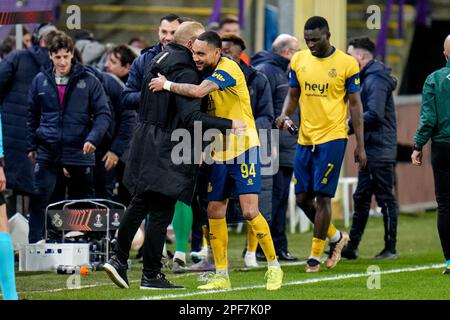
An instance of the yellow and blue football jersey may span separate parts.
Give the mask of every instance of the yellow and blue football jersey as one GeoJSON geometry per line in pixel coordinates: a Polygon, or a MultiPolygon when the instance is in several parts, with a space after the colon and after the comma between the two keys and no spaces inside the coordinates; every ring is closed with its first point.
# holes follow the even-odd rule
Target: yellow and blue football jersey
{"type": "Polygon", "coordinates": [[[251,148],[260,145],[254,118],[252,112],[249,92],[247,86],[244,74],[238,65],[234,61],[222,56],[213,74],[205,79],[215,83],[221,88],[209,94],[208,114],[215,116],[230,119],[230,120],[237,119],[244,121],[247,127],[245,133],[239,136],[232,134],[226,137],[226,141],[223,140],[223,135],[221,135],[223,146],[223,150],[214,150],[213,159],[217,161],[227,161],[235,158],[251,148]]]}
{"type": "Polygon", "coordinates": [[[333,50],[327,57],[319,58],[312,55],[309,49],[300,51],[295,54],[291,62],[290,82],[290,86],[300,88],[301,92],[300,100],[301,120],[298,143],[302,145],[317,145],[334,140],[348,138],[347,129],[347,102],[346,95],[360,91],[359,65],[355,59],[340,50],[333,48],[333,50]]]}

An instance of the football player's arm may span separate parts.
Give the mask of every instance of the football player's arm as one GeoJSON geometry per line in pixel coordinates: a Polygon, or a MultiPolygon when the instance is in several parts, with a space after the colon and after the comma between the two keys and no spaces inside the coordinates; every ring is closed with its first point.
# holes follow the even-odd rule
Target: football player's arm
{"type": "Polygon", "coordinates": [[[177,83],[169,81],[162,75],[158,73],[158,78],[153,78],[149,85],[149,89],[155,92],[166,90],[174,93],[180,95],[188,97],[201,99],[207,95],[212,92],[220,89],[219,85],[218,85],[212,81],[206,79],[202,81],[202,83],[198,85],[185,83],[177,83]]]}
{"type": "Polygon", "coordinates": [[[285,99],[283,106],[282,111],[280,115],[276,120],[276,127],[281,128],[287,129],[289,121],[291,126],[293,123],[289,118],[290,115],[294,113],[297,108],[301,93],[301,88],[295,71],[291,69],[289,76],[289,91],[285,99]]]}
{"type": "Polygon", "coordinates": [[[286,97],[284,102],[282,111],[280,115],[276,120],[276,124],[278,128],[287,128],[287,125],[286,120],[289,120],[289,116],[294,113],[298,106],[298,102],[300,97],[301,91],[302,90],[298,87],[291,87],[289,90],[288,94],[286,97]]]}
{"type": "Polygon", "coordinates": [[[364,129],[362,105],[360,94],[359,92],[348,93],[350,115],[356,139],[357,144],[354,155],[355,157],[355,162],[359,163],[360,168],[364,168],[366,164],[367,160],[364,145],[364,135],[363,133],[364,129]]]}

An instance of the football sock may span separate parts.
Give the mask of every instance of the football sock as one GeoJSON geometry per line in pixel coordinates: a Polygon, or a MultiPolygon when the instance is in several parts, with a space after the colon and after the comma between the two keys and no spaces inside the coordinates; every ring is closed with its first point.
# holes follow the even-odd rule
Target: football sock
{"type": "Polygon", "coordinates": [[[10,234],[6,233],[0,233],[0,284],[4,300],[18,300],[18,296],[16,291],[14,267],[14,252],[11,239],[10,234]]]}
{"type": "Polygon", "coordinates": [[[256,251],[258,244],[258,240],[255,233],[252,228],[252,227],[248,221],[247,223],[247,252],[256,252],[256,251]]]}
{"type": "Polygon", "coordinates": [[[185,264],[186,262],[186,254],[187,253],[183,252],[176,251],[174,255],[173,260],[178,259],[184,262],[185,264]]]}
{"type": "Polygon", "coordinates": [[[273,242],[271,235],[269,226],[267,222],[260,212],[257,217],[252,220],[248,221],[255,234],[267,260],[269,266],[274,265],[279,265],[277,259],[273,242]]]}
{"type": "Polygon", "coordinates": [[[192,227],[193,215],[191,207],[179,201],[176,203],[174,215],[172,223],[173,229],[175,236],[175,240],[176,252],[182,252],[186,253],[187,251],[190,233],[192,227]]]}
{"type": "Polygon", "coordinates": [[[221,219],[209,219],[209,238],[214,258],[214,262],[216,267],[216,271],[221,271],[228,270],[227,250],[228,244],[228,230],[226,220],[225,218],[221,219]]]}
{"type": "Polygon", "coordinates": [[[336,228],[331,222],[327,233],[327,237],[331,243],[335,243],[339,241],[341,238],[341,232],[338,230],[336,228]]]}
{"type": "Polygon", "coordinates": [[[310,257],[308,258],[313,259],[320,261],[323,254],[326,242],[325,240],[320,239],[313,237],[312,241],[312,245],[310,257]]]}

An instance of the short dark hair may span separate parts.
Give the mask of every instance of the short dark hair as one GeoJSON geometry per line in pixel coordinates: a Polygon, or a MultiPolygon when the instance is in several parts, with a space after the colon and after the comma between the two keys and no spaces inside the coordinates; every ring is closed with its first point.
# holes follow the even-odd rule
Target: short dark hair
{"type": "Polygon", "coordinates": [[[138,36],[130,38],[129,42],[128,40],[128,45],[130,45],[134,42],[139,42],[143,43],[145,47],[148,47],[147,41],[142,37],[141,36],[138,36]]]}
{"type": "Polygon", "coordinates": [[[313,16],[306,21],[304,28],[304,30],[313,30],[317,29],[329,31],[329,27],[328,23],[326,19],[320,16],[313,16]]]}
{"type": "Polygon", "coordinates": [[[111,54],[115,54],[113,55],[120,60],[122,66],[126,66],[127,64],[131,65],[133,62],[137,57],[137,56],[132,49],[131,49],[126,45],[122,44],[122,45],[115,46],[115,47],[111,49],[111,54]]]}
{"type": "Polygon", "coordinates": [[[210,45],[215,46],[213,47],[218,48],[222,49],[222,41],[220,37],[216,32],[212,31],[207,31],[203,33],[197,38],[197,40],[206,42],[210,45]]]}
{"type": "Polygon", "coordinates": [[[175,14],[169,14],[165,16],[163,16],[160,20],[160,24],[165,20],[171,23],[172,22],[177,21],[181,24],[183,22],[179,16],[175,14]]]}
{"type": "Polygon", "coordinates": [[[73,52],[74,50],[74,43],[71,37],[61,31],[59,31],[55,33],[55,34],[51,39],[47,45],[47,47],[50,53],[57,53],[60,49],[65,49],[69,52],[73,52]]]}
{"type": "Polygon", "coordinates": [[[373,55],[375,51],[375,46],[374,42],[368,37],[366,36],[362,36],[360,37],[356,37],[349,40],[349,46],[352,46],[357,49],[363,49],[369,52],[373,55]]]}
{"type": "Polygon", "coordinates": [[[239,20],[235,18],[231,17],[224,17],[226,18],[222,18],[219,23],[219,29],[220,29],[226,24],[230,24],[232,23],[239,24],[239,20]]]}
{"type": "Polygon", "coordinates": [[[233,34],[224,34],[226,35],[222,36],[222,41],[225,42],[231,42],[235,45],[240,46],[243,51],[246,49],[245,41],[240,37],[233,34]]]}

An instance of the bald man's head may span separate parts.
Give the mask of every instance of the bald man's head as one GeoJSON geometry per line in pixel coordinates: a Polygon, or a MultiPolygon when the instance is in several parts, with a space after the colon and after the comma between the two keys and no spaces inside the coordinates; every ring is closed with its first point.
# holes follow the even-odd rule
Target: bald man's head
{"type": "Polygon", "coordinates": [[[281,56],[289,60],[291,60],[293,56],[296,52],[300,50],[298,39],[290,35],[286,34],[280,34],[274,41],[272,45],[272,52],[281,56]]]}
{"type": "Polygon", "coordinates": [[[448,35],[445,40],[444,43],[444,55],[446,58],[447,61],[450,57],[450,35],[448,35]]]}
{"type": "Polygon", "coordinates": [[[174,42],[184,46],[192,50],[192,45],[200,34],[206,31],[205,30],[204,26],[198,22],[194,21],[188,21],[190,22],[185,22],[181,24],[177,30],[174,35],[174,42]]]}

